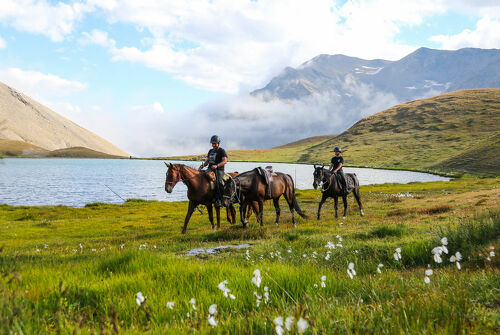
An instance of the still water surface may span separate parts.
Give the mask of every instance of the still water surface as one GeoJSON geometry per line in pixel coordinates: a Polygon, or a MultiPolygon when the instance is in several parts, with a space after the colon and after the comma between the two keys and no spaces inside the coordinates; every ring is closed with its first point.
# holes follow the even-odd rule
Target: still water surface
{"type": "MultiPolygon", "coordinates": [[[[0,160],[0,203],[14,205],[63,205],[81,207],[88,203],[96,202],[113,203],[123,203],[122,199],[137,198],[149,200],[172,201],[180,201],[187,200],[185,184],[180,183],[175,186],[173,193],[167,194],[164,189],[166,168],[163,161],[155,160],[97,159],[22,159],[9,158],[0,160]]],[[[353,172],[357,174],[361,185],[373,184],[421,182],[444,180],[449,180],[449,178],[429,174],[405,171],[386,170],[363,168],[345,168],[345,172],[353,172]]],[[[296,181],[296,187],[300,189],[312,189],[314,167],[310,165],[279,163],[269,163],[231,162],[226,165],[226,171],[237,171],[242,172],[250,170],[258,166],[272,165],[274,170],[290,174],[296,181]]],[[[178,162],[197,168],[200,162],[178,162]]]]}

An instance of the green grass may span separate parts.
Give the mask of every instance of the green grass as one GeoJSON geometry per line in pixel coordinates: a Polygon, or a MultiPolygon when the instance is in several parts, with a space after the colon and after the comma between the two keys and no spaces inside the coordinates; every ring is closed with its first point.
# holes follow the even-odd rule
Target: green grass
{"type": "MultiPolygon", "coordinates": [[[[333,154],[332,149],[336,146],[343,148],[346,165],[351,166],[421,171],[449,175],[500,176],[500,170],[500,89],[474,89],[453,92],[401,104],[362,119],[340,135],[331,135],[308,138],[286,145],[270,149],[240,150],[228,150],[229,160],[272,162],[290,162],[328,165],[333,154]]],[[[199,159],[203,156],[185,156],[181,159],[199,159]]]]}
{"type": "MultiPolygon", "coordinates": [[[[349,196],[349,213],[346,219],[334,220],[332,199],[324,205],[322,221],[298,219],[297,229],[292,228],[290,215],[282,203],[282,223],[275,227],[272,204],[265,204],[264,227],[259,227],[252,216],[249,229],[243,229],[240,224],[231,227],[224,219],[220,231],[211,231],[206,214],[194,214],[186,235],[179,233],[188,204],[130,200],[121,205],[94,203],[83,208],[53,207],[0,206],[0,333],[76,333],[179,334],[218,333],[275,334],[273,319],[279,316],[303,317],[309,323],[308,334],[340,333],[425,334],[496,334],[500,328],[500,255],[487,260],[492,245],[498,254],[500,231],[499,179],[460,178],[449,182],[374,185],[362,187],[361,194],[367,216],[360,217],[353,198],[349,196]],[[442,264],[434,263],[430,252],[446,235],[450,254],[460,251],[463,256],[461,271],[445,257],[442,264]],[[216,255],[184,256],[189,249],[249,242],[250,249],[225,249],[216,255]],[[264,286],[269,287],[269,303],[256,306],[254,291],[262,295],[264,286]],[[208,325],[208,306],[217,304],[217,328],[208,325]],[[326,261],[327,241],[338,242],[337,234],[342,237],[342,246],[331,250],[330,258],[326,261]],[[224,279],[236,300],[227,299],[217,287],[224,279]],[[259,289],[250,282],[255,268],[262,272],[262,284],[259,289]],[[429,285],[424,283],[424,273],[429,263],[434,271],[429,285]],[[354,262],[357,275],[351,280],[346,272],[349,262],[354,262]],[[135,294],[140,291],[148,298],[140,308],[136,303],[135,294]],[[402,261],[396,261],[392,255],[399,246],[402,250],[402,261]],[[196,300],[196,311],[187,303],[193,296],[196,300]],[[165,307],[168,301],[176,302],[173,311],[165,307]],[[320,287],[320,277],[327,276],[325,288],[320,287]],[[396,210],[406,211],[405,215],[387,215],[396,210]],[[384,264],[381,275],[376,272],[379,262],[384,264]],[[412,195],[402,198],[395,195],[408,192],[412,195]]],[[[315,213],[320,196],[319,191],[301,190],[297,192],[301,207],[309,214],[315,213]]]]}

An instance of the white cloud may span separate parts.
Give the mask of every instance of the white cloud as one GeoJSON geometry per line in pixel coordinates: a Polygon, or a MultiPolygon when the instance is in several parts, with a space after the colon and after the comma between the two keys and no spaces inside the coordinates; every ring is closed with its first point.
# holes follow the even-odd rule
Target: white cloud
{"type": "Polygon", "coordinates": [[[285,66],[295,66],[321,53],[341,53],[366,58],[398,59],[419,47],[400,43],[395,39],[401,26],[421,24],[426,16],[444,12],[445,8],[438,1],[422,0],[403,2],[395,0],[349,1],[341,7],[329,0],[307,1],[296,0],[242,1],[217,0],[209,2],[204,0],[139,2],[127,0],[118,4],[112,0],[103,5],[95,3],[112,23],[120,22],[135,25],[139,30],[146,28],[152,35],[150,48],[133,45],[119,46],[103,32],[84,33],[88,41],[108,47],[113,60],[142,63],[149,67],[174,74],[180,79],[195,87],[216,91],[234,93],[259,87],[285,66]]]}
{"type": "Polygon", "coordinates": [[[5,40],[1,37],[0,38],[0,49],[6,48],[7,44],[5,40]]]}
{"type": "Polygon", "coordinates": [[[500,48],[500,19],[497,19],[488,17],[484,17],[477,22],[475,30],[466,29],[459,33],[454,35],[436,35],[431,37],[430,40],[440,43],[442,49],[457,49],[467,47],[490,48],[500,48]]]}
{"type": "Polygon", "coordinates": [[[130,109],[133,111],[145,113],[149,113],[153,112],[154,113],[162,114],[164,113],[164,109],[161,104],[162,103],[156,102],[152,103],[154,104],[148,105],[144,105],[132,106],[130,109]]]}
{"type": "Polygon", "coordinates": [[[0,80],[6,84],[15,88],[27,95],[36,99],[41,97],[56,96],[60,97],[66,95],[86,89],[87,84],[79,81],[65,79],[52,74],[47,74],[35,71],[28,71],[17,68],[9,68],[5,69],[0,69],[0,80]]]}
{"type": "Polygon", "coordinates": [[[92,6],[79,2],[75,2],[68,4],[61,2],[57,2],[57,4],[52,4],[45,0],[2,0],[0,3],[0,22],[7,23],[11,25],[18,30],[46,35],[54,42],[59,42],[63,40],[65,36],[73,32],[75,22],[81,20],[84,14],[92,10],[92,6]]]}

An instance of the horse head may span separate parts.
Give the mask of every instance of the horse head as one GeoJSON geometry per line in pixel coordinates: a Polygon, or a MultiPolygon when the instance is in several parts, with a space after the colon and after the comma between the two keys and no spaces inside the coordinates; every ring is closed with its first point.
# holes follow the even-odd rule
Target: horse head
{"type": "Polygon", "coordinates": [[[314,170],[313,175],[314,179],[313,184],[314,189],[317,189],[323,181],[324,175],[324,166],[318,166],[314,165],[314,170]]]}
{"type": "Polygon", "coordinates": [[[166,173],[165,190],[168,193],[172,193],[172,191],[174,187],[181,179],[181,174],[179,166],[171,163],[165,163],[168,169],[166,173]]]}

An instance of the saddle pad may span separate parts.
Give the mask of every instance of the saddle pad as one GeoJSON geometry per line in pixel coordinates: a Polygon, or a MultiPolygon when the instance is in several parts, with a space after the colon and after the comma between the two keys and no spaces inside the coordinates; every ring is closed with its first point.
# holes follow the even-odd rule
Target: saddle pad
{"type": "Polygon", "coordinates": [[[346,174],[345,177],[346,179],[346,183],[347,187],[349,190],[354,188],[355,187],[354,178],[350,175],[346,174]]]}

